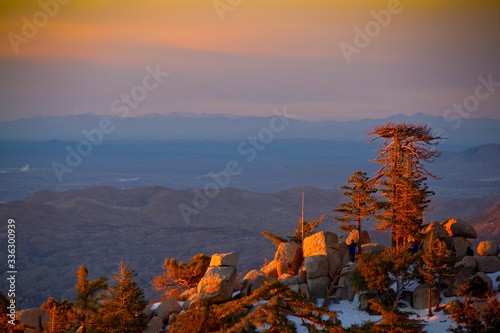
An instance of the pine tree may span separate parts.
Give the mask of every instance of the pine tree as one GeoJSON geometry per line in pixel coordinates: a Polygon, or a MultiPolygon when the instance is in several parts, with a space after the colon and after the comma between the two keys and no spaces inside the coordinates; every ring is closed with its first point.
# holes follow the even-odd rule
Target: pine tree
{"type": "Polygon", "coordinates": [[[171,326],[169,332],[176,333],[196,333],[215,332],[226,333],[255,332],[257,329],[262,332],[296,332],[297,328],[290,318],[292,316],[300,319],[310,332],[345,332],[336,316],[336,313],[325,308],[318,307],[314,301],[304,299],[302,295],[291,290],[279,281],[267,282],[249,296],[222,304],[191,309],[179,315],[171,326]]]}
{"type": "Polygon", "coordinates": [[[307,237],[313,235],[320,222],[323,222],[326,215],[324,215],[317,219],[313,221],[309,221],[304,218],[304,193],[302,193],[302,213],[301,217],[297,226],[293,229],[294,233],[293,235],[287,236],[287,240],[272,233],[267,231],[259,231],[262,235],[272,241],[277,248],[282,243],[287,243],[289,242],[297,244],[302,250],[303,244],[303,240],[307,237]]]}
{"type": "Polygon", "coordinates": [[[74,303],[74,306],[77,318],[81,326],[81,333],[86,333],[88,328],[93,328],[95,316],[98,310],[98,305],[99,293],[103,291],[107,287],[106,283],[107,279],[106,277],[102,277],[94,281],[89,281],[87,277],[89,272],[85,266],[81,266],[77,272],[78,282],[76,286],[77,292],[77,296],[74,303]]]}
{"type": "MultiPolygon", "coordinates": [[[[361,235],[361,224],[362,220],[369,217],[375,213],[379,206],[379,204],[376,198],[371,195],[377,192],[377,191],[368,178],[366,173],[357,170],[347,182],[352,186],[342,186],[344,196],[350,198],[350,202],[343,204],[344,203],[339,203],[340,208],[332,210],[343,215],[339,217],[334,216],[334,219],[345,224],[340,226],[340,229],[347,232],[357,229],[359,238],[361,235]],[[358,224],[354,225],[350,224],[350,222],[355,222],[358,224]]],[[[361,242],[358,241],[358,254],[361,253],[361,242]]]]}
{"type": "Polygon", "coordinates": [[[396,285],[396,294],[394,303],[392,308],[396,309],[398,303],[403,291],[411,282],[414,277],[414,270],[412,269],[417,260],[417,256],[404,249],[401,250],[393,249],[392,250],[388,250],[384,253],[389,257],[389,263],[387,272],[391,275],[393,281],[396,285]]]}
{"type": "Polygon", "coordinates": [[[308,221],[307,219],[301,218],[297,227],[294,228],[294,234],[287,237],[291,243],[297,244],[301,249],[303,246],[303,240],[307,237],[313,235],[320,222],[324,222],[325,214],[323,216],[313,221],[308,221]]]}
{"type": "Polygon", "coordinates": [[[435,178],[422,164],[432,162],[440,153],[431,147],[438,144],[442,137],[432,134],[430,127],[420,125],[401,123],[397,125],[389,121],[384,126],[376,126],[367,135],[376,137],[368,142],[370,143],[380,138],[385,142],[375,151],[380,154],[373,160],[383,166],[376,173],[374,180],[383,188],[379,191],[386,200],[383,213],[379,217],[379,228],[383,230],[390,228],[393,246],[399,249],[405,247],[407,242],[419,236],[423,228],[423,213],[429,202],[429,198],[433,193],[428,190],[424,183],[427,176],[435,178]]]}
{"type": "Polygon", "coordinates": [[[405,287],[409,285],[414,275],[412,268],[418,257],[405,250],[387,249],[376,255],[370,252],[359,255],[356,269],[359,273],[362,279],[356,283],[354,287],[358,291],[369,290],[376,291],[379,296],[392,284],[396,283],[396,295],[393,304],[394,309],[396,308],[403,291],[405,287]]]}
{"type": "Polygon", "coordinates": [[[309,221],[306,219],[300,219],[298,225],[293,229],[294,233],[293,235],[287,236],[287,239],[283,238],[272,233],[267,231],[259,231],[262,235],[272,241],[277,248],[282,243],[289,243],[289,242],[297,244],[301,249],[303,245],[303,239],[314,234],[317,227],[318,227],[319,223],[324,221],[325,215],[323,216],[313,221],[309,221]]]}
{"type": "Polygon", "coordinates": [[[470,280],[462,284],[459,289],[461,295],[465,296],[464,303],[462,306],[451,308],[450,315],[455,322],[460,325],[454,328],[449,331],[457,333],[495,333],[500,332],[500,302],[498,298],[498,292],[484,293],[484,289],[488,290],[486,283],[478,277],[479,280],[471,282],[470,280]],[[477,292],[479,291],[483,297],[488,297],[482,304],[478,302],[477,292]]]}
{"type": "Polygon", "coordinates": [[[129,266],[123,260],[118,267],[118,274],[110,274],[114,279],[114,284],[110,285],[104,292],[99,311],[99,318],[98,322],[99,330],[103,332],[116,333],[126,333],[141,332],[146,326],[146,315],[142,312],[147,305],[144,297],[144,293],[134,280],[132,279],[138,275],[133,271],[129,271],[129,266]]]}
{"type": "Polygon", "coordinates": [[[374,300],[370,300],[371,306],[372,309],[380,313],[381,313],[382,319],[381,321],[373,324],[370,328],[369,332],[379,332],[384,333],[388,332],[415,333],[419,333],[423,331],[424,324],[422,320],[418,319],[410,319],[409,317],[412,313],[400,311],[394,308],[387,307],[379,302],[374,300]]]}
{"type": "Polygon", "coordinates": [[[477,302],[479,298],[485,298],[488,293],[488,286],[486,282],[478,276],[476,274],[473,278],[460,284],[459,288],[457,290],[457,296],[463,296],[467,299],[473,299],[474,302],[477,302]]]}
{"type": "Polygon", "coordinates": [[[161,275],[155,277],[151,283],[156,290],[165,292],[165,295],[177,297],[184,291],[197,286],[199,282],[203,277],[210,264],[211,257],[207,256],[204,254],[198,254],[192,258],[188,264],[184,264],[182,261],[180,262],[173,258],[165,260],[163,267],[166,271],[161,275]]]}
{"type": "Polygon", "coordinates": [[[375,291],[379,295],[390,286],[392,282],[388,274],[388,271],[390,263],[387,256],[381,253],[376,255],[371,252],[364,252],[357,256],[357,260],[356,271],[360,273],[361,280],[357,280],[354,286],[355,291],[360,292],[360,291],[369,290],[375,291]]]}
{"type": "Polygon", "coordinates": [[[65,300],[60,301],[62,302],[57,302],[54,297],[50,297],[46,302],[42,304],[41,308],[48,310],[49,314],[49,320],[48,325],[49,329],[49,333],[62,333],[66,332],[70,325],[69,318],[71,314],[72,310],[72,303],[65,300]]]}
{"type": "Polygon", "coordinates": [[[289,242],[285,239],[276,235],[272,234],[271,232],[265,231],[260,231],[261,234],[268,239],[272,241],[277,248],[278,248],[281,243],[286,243],[289,242]]]}
{"type": "Polygon", "coordinates": [[[432,293],[435,292],[436,298],[436,312],[439,308],[440,300],[440,286],[442,282],[442,278],[446,276],[452,276],[456,274],[460,271],[461,267],[456,265],[458,260],[452,251],[448,250],[446,244],[438,239],[432,231],[426,242],[427,246],[422,254],[419,270],[423,276],[425,281],[430,285],[428,299],[428,313],[429,317],[432,316],[432,293]]]}

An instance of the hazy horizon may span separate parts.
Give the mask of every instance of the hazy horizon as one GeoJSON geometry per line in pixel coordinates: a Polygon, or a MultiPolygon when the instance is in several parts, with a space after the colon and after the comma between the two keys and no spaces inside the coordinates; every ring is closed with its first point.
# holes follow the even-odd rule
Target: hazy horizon
{"type": "Polygon", "coordinates": [[[227,114],[245,116],[272,116],[272,109],[285,105],[301,120],[331,119],[338,120],[378,119],[397,114],[410,115],[421,112],[436,116],[471,118],[499,118],[500,94],[495,91],[500,80],[498,57],[500,50],[500,5],[498,1],[377,1],[344,0],[340,1],[280,1],[269,3],[258,0],[239,2],[223,9],[215,5],[220,2],[195,0],[191,1],[55,1],[50,9],[38,2],[22,2],[7,0],[0,5],[0,69],[0,122],[28,117],[91,113],[102,115],[112,114],[120,108],[132,105],[129,116],[159,113],[227,114]],[[139,100],[126,102],[123,96],[134,94],[139,100]],[[475,89],[486,81],[494,82],[488,87],[475,89]],[[465,110],[452,109],[465,103],[465,110]]]}
{"type": "MultiPolygon", "coordinates": [[[[163,113],[157,112],[152,113],[135,115],[131,115],[126,118],[139,118],[153,116],[157,115],[162,116],[181,116],[189,118],[189,117],[198,118],[213,118],[217,117],[240,118],[253,117],[272,118],[274,114],[266,115],[243,115],[227,113],[213,113],[201,112],[197,113],[193,112],[167,112],[163,113]]],[[[388,116],[370,117],[352,119],[337,117],[325,117],[317,118],[303,117],[296,115],[291,115],[290,119],[292,119],[314,123],[323,121],[346,122],[353,122],[365,120],[385,120],[394,117],[407,117],[412,118],[421,115],[435,117],[434,115],[423,112],[414,112],[416,113],[406,115],[402,113],[396,114],[392,114],[388,116]]],[[[104,117],[112,118],[114,117],[119,118],[120,116],[116,114],[100,114],[93,112],[87,112],[85,113],[81,113],[58,115],[36,115],[16,118],[9,120],[0,120],[0,123],[37,118],[46,118],[72,116],[82,116],[89,115],[101,118],[106,118],[104,117]]],[[[496,117],[486,116],[482,117],[478,116],[469,118],[478,119],[500,119],[500,113],[496,117]]]]}

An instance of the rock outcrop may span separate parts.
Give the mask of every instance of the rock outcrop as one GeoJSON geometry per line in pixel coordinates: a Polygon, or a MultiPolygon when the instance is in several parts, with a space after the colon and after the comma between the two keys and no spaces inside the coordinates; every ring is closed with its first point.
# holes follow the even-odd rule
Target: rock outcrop
{"type": "Polygon", "coordinates": [[[450,236],[455,237],[461,237],[475,239],[477,238],[477,234],[475,230],[470,224],[466,222],[461,220],[449,219],[450,220],[443,222],[443,226],[447,231],[450,236]]]}
{"type": "Polygon", "coordinates": [[[163,301],[162,301],[154,311],[156,317],[160,317],[166,325],[169,321],[169,319],[172,314],[178,314],[180,313],[182,309],[178,302],[174,299],[174,298],[170,297],[163,301]]]}
{"type": "Polygon", "coordinates": [[[475,258],[471,256],[465,256],[461,261],[456,264],[456,268],[457,267],[461,265],[462,268],[461,275],[462,273],[465,277],[469,277],[475,273],[477,268],[477,263],[475,258]]]}
{"type": "MultiPolygon", "coordinates": [[[[427,309],[428,307],[429,288],[430,288],[429,284],[421,284],[414,289],[413,294],[413,308],[418,310],[421,309],[427,309]]],[[[435,292],[433,292],[431,296],[432,297],[431,302],[432,306],[436,305],[435,304],[435,292]]]]}
{"type": "Polygon", "coordinates": [[[343,263],[340,249],[341,247],[338,241],[338,236],[331,232],[322,231],[305,238],[304,241],[304,262],[307,278],[307,285],[309,290],[309,294],[316,297],[325,297],[326,292],[331,282],[331,278],[343,263]]]}
{"type": "Polygon", "coordinates": [[[477,251],[478,255],[483,256],[494,256],[498,254],[499,252],[499,242],[495,241],[483,241],[481,242],[480,242],[477,248],[477,251]]]}
{"type": "Polygon", "coordinates": [[[329,263],[327,255],[313,255],[304,258],[304,263],[306,271],[306,275],[308,280],[317,278],[321,276],[329,276],[329,263]]]}
{"type": "Polygon", "coordinates": [[[446,244],[447,244],[448,249],[455,251],[456,256],[460,258],[462,258],[468,255],[473,255],[472,246],[471,244],[465,237],[459,236],[456,237],[448,237],[444,239],[446,244]]]}
{"type": "Polygon", "coordinates": [[[32,308],[30,309],[22,310],[17,313],[17,319],[23,324],[29,327],[32,327],[32,329],[26,329],[25,332],[28,333],[42,333],[42,317],[48,316],[48,312],[46,309],[36,308],[32,308]]]}
{"type": "Polygon", "coordinates": [[[237,267],[239,255],[237,252],[230,252],[232,253],[216,254],[212,255],[209,267],[228,266],[237,267]]]}
{"type": "Polygon", "coordinates": [[[434,232],[435,237],[436,237],[439,239],[443,239],[449,236],[449,234],[447,230],[438,222],[436,221],[434,221],[430,223],[425,232],[428,235],[434,232]]]}
{"type": "Polygon", "coordinates": [[[485,282],[488,288],[488,292],[492,292],[493,290],[493,282],[490,277],[486,275],[486,274],[482,272],[479,272],[475,274],[475,275],[485,282]]]}
{"type": "Polygon", "coordinates": [[[161,332],[163,331],[164,323],[163,319],[159,317],[153,317],[149,322],[147,328],[142,332],[145,333],[154,333],[161,332]]]}
{"type": "Polygon", "coordinates": [[[267,277],[271,277],[276,279],[279,277],[277,268],[277,264],[275,260],[274,260],[270,262],[265,266],[261,268],[261,269],[267,277]]]}
{"type": "Polygon", "coordinates": [[[346,300],[353,301],[355,294],[356,294],[352,287],[354,283],[353,277],[354,279],[355,266],[351,265],[342,269],[340,278],[339,278],[337,287],[335,291],[334,296],[337,300],[346,300]]]}
{"type": "Polygon", "coordinates": [[[387,249],[387,247],[376,243],[372,243],[368,244],[362,245],[362,252],[371,252],[376,255],[381,253],[382,252],[387,249]]]}
{"type": "Polygon", "coordinates": [[[303,257],[302,252],[298,245],[294,243],[281,243],[276,251],[274,260],[276,264],[277,273],[278,277],[289,272],[290,269],[296,274],[301,265],[303,261],[303,257]]]}
{"type": "Polygon", "coordinates": [[[197,287],[197,294],[200,300],[207,302],[210,304],[225,302],[231,299],[237,278],[237,269],[236,269],[238,254],[236,253],[228,253],[226,254],[216,254],[212,256],[211,265],[207,270],[204,276],[199,283],[197,287]],[[213,266],[212,264],[227,264],[225,265],[213,266]]]}
{"type": "Polygon", "coordinates": [[[474,258],[476,259],[477,265],[477,270],[486,273],[494,273],[500,271],[500,258],[497,256],[475,256],[474,258]]]}
{"type": "Polygon", "coordinates": [[[361,230],[361,236],[360,238],[358,234],[358,230],[352,230],[348,236],[345,242],[349,244],[352,242],[356,243],[367,244],[371,243],[371,239],[367,230],[361,230]]]}

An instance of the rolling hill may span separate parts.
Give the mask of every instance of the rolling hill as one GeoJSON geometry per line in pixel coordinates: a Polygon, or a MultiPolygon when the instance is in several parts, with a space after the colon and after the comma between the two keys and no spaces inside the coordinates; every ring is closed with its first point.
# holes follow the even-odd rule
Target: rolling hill
{"type": "MultiPolygon", "coordinates": [[[[0,220],[5,221],[10,218],[16,220],[16,234],[18,275],[17,288],[21,308],[38,306],[49,297],[74,299],[75,273],[80,265],[85,265],[89,270],[89,278],[94,279],[113,272],[120,260],[125,259],[138,274],[138,281],[150,300],[156,296],[148,282],[157,274],[161,273],[164,259],[174,257],[181,260],[187,260],[196,254],[236,251],[240,253],[239,271],[244,272],[260,266],[274,255],[275,246],[258,232],[264,229],[283,236],[290,235],[293,227],[297,225],[301,211],[301,194],[305,193],[305,217],[310,220],[329,214],[320,229],[333,231],[341,235],[330,213],[343,198],[341,190],[321,190],[308,187],[299,187],[277,193],[263,194],[231,188],[222,189],[199,213],[191,215],[189,225],[185,222],[179,209],[179,203],[192,206],[195,193],[192,189],[180,191],[162,187],[139,187],[125,190],[107,186],[96,186],[84,189],[60,192],[40,191],[22,200],[8,202],[0,205],[0,220]]],[[[469,199],[434,199],[427,215],[428,221],[450,217],[461,218],[474,215],[473,221],[478,225],[478,231],[483,238],[498,237],[498,226],[500,195],[490,197],[469,199]],[[491,225],[497,227],[493,231],[485,227],[491,225]]],[[[387,233],[371,232],[372,240],[383,243],[387,241],[387,233]]],[[[2,239],[6,238],[6,223],[0,229],[2,239]]],[[[1,288],[5,290],[5,278],[2,276],[1,288]]]]}

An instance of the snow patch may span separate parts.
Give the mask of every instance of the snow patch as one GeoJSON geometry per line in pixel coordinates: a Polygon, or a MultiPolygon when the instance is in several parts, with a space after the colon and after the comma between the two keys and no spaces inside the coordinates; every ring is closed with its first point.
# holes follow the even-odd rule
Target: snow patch
{"type": "Polygon", "coordinates": [[[151,308],[152,311],[156,310],[161,303],[162,302],[157,302],[159,303],[154,303],[151,308]]]}

